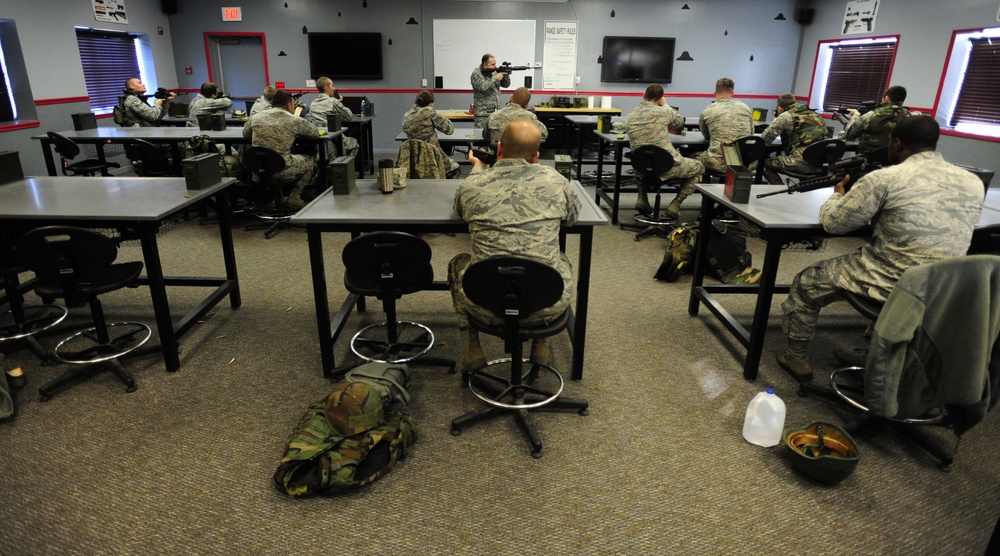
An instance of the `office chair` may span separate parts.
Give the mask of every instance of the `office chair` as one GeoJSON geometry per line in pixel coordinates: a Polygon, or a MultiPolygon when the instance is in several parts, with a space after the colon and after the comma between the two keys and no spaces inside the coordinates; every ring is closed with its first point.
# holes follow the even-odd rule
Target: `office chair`
{"type": "Polygon", "coordinates": [[[363,361],[346,365],[334,370],[332,375],[340,376],[365,361],[446,367],[453,374],[456,370],[455,360],[424,356],[434,345],[434,334],[426,325],[410,321],[397,321],[396,300],[407,294],[427,289],[432,285],[434,276],[431,261],[431,248],[424,240],[403,232],[380,231],[362,235],[349,242],[341,254],[345,266],[344,285],[351,294],[381,299],[386,317],[385,321],[364,327],[353,336],[350,342],[351,351],[363,361]]]}
{"type": "Polygon", "coordinates": [[[166,103],[167,105],[168,116],[175,117],[185,117],[188,115],[189,107],[189,103],[179,101],[175,99],[168,103],[166,103]]]}
{"type": "Polygon", "coordinates": [[[842,158],[846,150],[846,144],[841,139],[828,139],[817,141],[807,146],[803,152],[803,160],[817,170],[810,172],[802,172],[786,169],[777,169],[778,173],[787,175],[801,180],[812,178],[829,173],[829,166],[842,158]]]}
{"type": "Polygon", "coordinates": [[[248,230],[266,228],[264,236],[267,240],[274,236],[282,229],[290,226],[290,218],[298,211],[287,206],[285,200],[284,188],[294,186],[299,177],[281,178],[275,177],[285,169],[286,164],[282,156],[273,150],[260,146],[248,148],[244,154],[243,161],[244,168],[251,176],[251,182],[270,192],[271,200],[271,205],[258,211],[254,216],[266,222],[258,225],[249,224],[244,228],[248,230]]]}
{"type": "Polygon", "coordinates": [[[110,176],[109,169],[114,168],[120,168],[120,164],[96,159],[87,159],[75,162],[70,162],[81,153],[77,144],[68,138],[50,130],[47,134],[51,140],[55,150],[61,157],[62,174],[69,176],[82,175],[93,176],[99,173],[104,176],[110,176]]]}
{"type": "Polygon", "coordinates": [[[0,277],[4,285],[4,300],[10,309],[0,315],[0,351],[7,352],[23,347],[30,349],[44,365],[52,362],[51,354],[40,345],[34,336],[50,329],[64,320],[68,312],[65,307],[55,304],[25,305],[22,292],[33,284],[33,280],[21,285],[18,275],[28,271],[28,267],[18,260],[15,252],[0,253],[0,277]]]}
{"type": "Polygon", "coordinates": [[[143,345],[151,336],[151,327],[139,322],[107,323],[99,296],[126,287],[134,286],[143,268],[141,261],[114,264],[119,249],[110,238],[93,231],[67,226],[50,226],[29,231],[17,241],[17,251],[24,262],[36,274],[35,293],[44,299],[63,298],[69,308],[89,305],[94,326],[62,340],[51,353],[58,361],[75,366],[39,390],[43,401],[48,401],[54,393],[80,380],[88,378],[104,368],[111,370],[126,387],[126,392],[134,392],[137,387],[134,379],[118,359],[143,345]]]}
{"type": "Polygon", "coordinates": [[[883,425],[908,439],[938,460],[940,470],[949,471],[961,436],[981,420],[997,401],[1000,389],[1000,255],[973,255],[942,260],[908,269],[894,288],[878,316],[865,367],[847,367],[836,369],[831,375],[829,388],[810,383],[800,384],[800,395],[813,394],[852,406],[862,412],[859,422],[851,427],[856,430],[875,424],[883,425]],[[949,424],[956,437],[955,450],[946,450],[922,434],[915,425],[949,424]]]}
{"type": "Polygon", "coordinates": [[[401,146],[397,155],[396,168],[408,168],[407,179],[444,179],[448,178],[449,159],[440,146],[416,139],[407,139],[401,146]]]}
{"type": "Polygon", "coordinates": [[[129,139],[123,145],[126,158],[132,163],[137,175],[141,177],[164,177],[177,175],[165,152],[155,145],[147,141],[139,139],[129,139]]]}
{"type": "Polygon", "coordinates": [[[517,256],[496,256],[476,262],[468,267],[462,280],[462,289],[472,303],[489,311],[503,321],[499,326],[480,320],[473,314],[468,315],[469,324],[473,329],[504,339],[505,352],[511,357],[490,361],[484,368],[471,372],[466,379],[471,392],[488,405],[452,420],[451,433],[457,437],[466,426],[488,417],[511,413],[531,446],[533,458],[542,458],[542,443],[530,416],[530,411],[565,409],[574,409],[581,415],[588,415],[588,400],[562,397],[564,382],[559,372],[549,365],[534,364],[524,373],[523,341],[552,337],[567,327],[570,314],[569,308],[550,323],[523,324],[536,311],[553,306],[563,295],[563,278],[555,268],[529,258],[517,256]],[[511,368],[507,377],[492,371],[507,364],[511,368]]]}
{"type": "Polygon", "coordinates": [[[674,219],[660,218],[661,194],[661,186],[671,186],[671,191],[677,191],[682,184],[684,180],[661,180],[660,176],[672,169],[674,161],[670,153],[664,149],[653,145],[645,145],[633,149],[630,154],[631,164],[634,171],[646,188],[647,192],[655,192],[655,197],[652,215],[636,214],[632,219],[639,224],[621,224],[620,229],[638,231],[635,237],[636,242],[647,236],[654,235],[665,238],[669,236],[669,232],[674,228],[674,219]]]}

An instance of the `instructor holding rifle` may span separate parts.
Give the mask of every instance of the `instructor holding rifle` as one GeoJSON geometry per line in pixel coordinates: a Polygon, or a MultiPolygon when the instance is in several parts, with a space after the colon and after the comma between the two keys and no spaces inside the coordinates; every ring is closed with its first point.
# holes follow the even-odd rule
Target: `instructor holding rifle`
{"type": "Polygon", "coordinates": [[[496,58],[491,54],[487,53],[483,55],[481,65],[472,72],[471,82],[474,92],[474,125],[478,128],[486,128],[490,115],[499,108],[502,102],[500,93],[501,87],[510,87],[511,83],[509,73],[498,69],[496,63],[496,58]]]}

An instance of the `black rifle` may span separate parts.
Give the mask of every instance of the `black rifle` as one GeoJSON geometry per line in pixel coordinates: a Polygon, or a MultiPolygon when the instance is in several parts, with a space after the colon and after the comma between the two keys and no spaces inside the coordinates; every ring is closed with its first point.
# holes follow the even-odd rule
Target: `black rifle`
{"type": "Polygon", "coordinates": [[[784,193],[792,194],[811,191],[827,187],[834,186],[850,174],[850,179],[845,185],[845,192],[850,190],[856,181],[868,173],[881,167],[880,163],[868,163],[863,155],[838,160],[830,166],[831,174],[801,181],[790,185],[785,189],[756,195],[757,199],[784,193]]]}
{"type": "MultiPolygon", "coordinates": [[[[846,126],[850,120],[845,116],[849,113],[849,108],[845,108],[842,104],[839,108],[833,111],[833,115],[841,124],[846,126]]],[[[857,109],[859,115],[863,115],[877,107],[878,103],[875,101],[864,101],[857,109]]]]}
{"type": "Polygon", "coordinates": [[[468,147],[455,147],[454,150],[458,152],[468,153],[471,151],[472,154],[484,164],[490,167],[494,166],[497,160],[497,154],[481,148],[475,148],[471,145],[468,147]]]}
{"type": "Polygon", "coordinates": [[[484,76],[492,76],[496,72],[510,73],[514,71],[520,71],[536,69],[528,65],[522,66],[513,66],[508,62],[504,61],[502,65],[494,68],[481,68],[481,71],[484,76]]]}
{"type": "MultiPolygon", "coordinates": [[[[141,95],[139,96],[144,99],[153,98],[167,100],[170,98],[171,94],[180,95],[189,93],[173,93],[168,91],[164,88],[160,87],[153,94],[141,95]]],[[[125,90],[126,94],[130,91],[125,90]]]]}

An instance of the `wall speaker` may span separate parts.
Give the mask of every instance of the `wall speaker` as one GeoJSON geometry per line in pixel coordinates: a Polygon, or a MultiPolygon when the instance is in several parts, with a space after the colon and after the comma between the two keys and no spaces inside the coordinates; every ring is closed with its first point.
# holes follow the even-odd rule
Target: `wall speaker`
{"type": "Polygon", "coordinates": [[[177,4],[177,0],[161,0],[161,5],[163,13],[168,14],[176,14],[178,9],[177,4]]]}
{"type": "Polygon", "coordinates": [[[815,10],[810,8],[803,8],[796,11],[794,15],[795,21],[801,25],[805,26],[810,24],[813,19],[815,10]]]}
{"type": "Polygon", "coordinates": [[[524,79],[524,86],[529,89],[531,89],[533,80],[532,76],[525,76],[524,79]]]}
{"type": "Polygon", "coordinates": [[[434,81],[436,90],[437,89],[443,89],[443,76],[435,76],[434,81]]]}

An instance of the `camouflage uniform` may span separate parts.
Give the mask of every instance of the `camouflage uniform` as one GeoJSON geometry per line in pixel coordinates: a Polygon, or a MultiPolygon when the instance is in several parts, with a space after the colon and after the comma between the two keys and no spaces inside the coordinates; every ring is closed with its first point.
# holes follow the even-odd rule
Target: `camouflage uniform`
{"type": "Polygon", "coordinates": [[[782,184],[778,171],[787,170],[805,173],[820,173],[821,170],[805,162],[801,154],[808,145],[816,141],[828,138],[828,130],[822,118],[808,107],[795,103],[780,114],[764,132],[762,136],[766,144],[770,144],[781,134],[786,154],[765,159],[764,178],[771,184],[782,184]]]}
{"type": "MultiPolygon", "coordinates": [[[[402,128],[408,139],[416,139],[440,147],[440,143],[436,133],[436,129],[448,135],[454,134],[454,126],[451,121],[437,113],[433,107],[420,107],[416,105],[406,112],[402,121],[402,128]]],[[[459,164],[448,156],[447,172],[451,172],[459,168],[459,164]]]]}
{"type": "Polygon", "coordinates": [[[150,106],[140,95],[131,92],[124,95],[123,107],[126,114],[126,118],[134,122],[130,127],[155,127],[159,125],[159,120],[163,118],[167,113],[167,101],[159,105],[150,106]]]}
{"type": "Polygon", "coordinates": [[[787,299],[781,304],[784,314],[783,329],[790,340],[808,341],[813,335],[820,309],[841,298],[841,292],[846,290],[881,301],[885,300],[904,271],[911,267],[965,254],[969,246],[974,228],[978,220],[983,196],[983,186],[976,176],[944,161],[938,152],[923,152],[911,156],[900,164],[870,173],[858,181],[846,195],[835,193],[820,208],[820,220],[827,232],[841,235],[873,222],[872,240],[857,252],[821,262],[807,268],[796,275],[787,299]]]}
{"type": "Polygon", "coordinates": [[[838,137],[845,141],[859,139],[859,153],[864,154],[888,145],[888,141],[891,130],[900,119],[911,116],[911,114],[905,107],[886,102],[865,114],[851,119],[838,137]]]}
{"type": "Polygon", "coordinates": [[[268,109],[272,108],[270,102],[263,96],[258,97],[251,108],[249,114],[251,116],[268,109]]]}
{"type": "MultiPolygon", "coordinates": [[[[336,113],[340,114],[344,122],[351,121],[353,117],[352,112],[339,100],[324,93],[320,93],[310,104],[307,119],[312,122],[318,127],[326,128],[328,123],[328,116],[336,113]]],[[[359,143],[355,138],[344,135],[342,137],[344,153],[347,156],[356,156],[359,150],[359,143]]]]}
{"type": "Polygon", "coordinates": [[[511,82],[509,73],[501,80],[496,80],[496,73],[489,75],[483,75],[481,66],[477,66],[471,76],[471,84],[474,91],[474,124],[478,129],[487,127],[489,117],[502,103],[500,91],[501,87],[510,87],[511,82]]]}
{"type": "Polygon", "coordinates": [[[489,116],[487,124],[490,136],[490,143],[495,144],[499,141],[503,131],[509,123],[517,119],[526,119],[531,120],[540,131],[543,143],[548,136],[548,129],[537,117],[533,112],[522,107],[514,103],[509,102],[504,108],[495,112],[489,116]]]}
{"type": "MultiPolygon", "coordinates": [[[[726,167],[721,148],[723,143],[731,142],[739,138],[753,134],[752,114],[750,109],[744,102],[731,98],[720,98],[706,108],[701,114],[699,120],[699,126],[703,135],[710,140],[709,149],[695,154],[694,158],[700,161],[708,171],[725,174],[726,167]]],[[[752,161],[743,161],[747,166],[752,161]]]]}
{"type": "Polygon", "coordinates": [[[312,156],[291,154],[290,150],[297,137],[319,138],[319,133],[315,126],[301,118],[293,115],[282,108],[261,112],[247,121],[243,128],[243,138],[252,139],[252,145],[271,149],[282,156],[286,164],[286,168],[275,177],[279,179],[299,178],[292,194],[301,193],[302,188],[312,182],[316,171],[316,163],[312,156]]]}
{"type": "Polygon", "coordinates": [[[188,111],[189,115],[196,116],[203,114],[208,114],[225,113],[233,106],[233,101],[228,98],[217,98],[205,97],[199,93],[193,98],[189,104],[188,111]]]}
{"type": "Polygon", "coordinates": [[[670,153],[674,161],[674,166],[665,174],[661,176],[661,180],[676,179],[686,179],[681,190],[673,202],[680,203],[693,192],[698,181],[704,172],[704,166],[699,161],[681,156],[671,143],[668,128],[682,128],[685,120],[681,114],[669,106],[660,106],[652,102],[644,101],[625,118],[625,128],[630,137],[630,147],[634,148],[645,145],[654,145],[662,148],[670,153]]]}
{"type": "Polygon", "coordinates": [[[572,270],[570,262],[559,246],[560,225],[576,223],[580,209],[580,202],[568,180],[551,168],[529,163],[522,159],[501,159],[491,168],[464,180],[456,192],[455,210],[469,225],[473,246],[472,254],[459,254],[450,261],[448,275],[454,305],[461,328],[468,328],[467,311],[484,321],[499,324],[503,321],[491,313],[470,303],[461,290],[461,283],[465,270],[471,263],[496,255],[515,255],[526,256],[553,266],[564,279],[563,297],[552,307],[538,311],[521,322],[531,325],[549,322],[568,307],[573,290],[572,270]]]}

